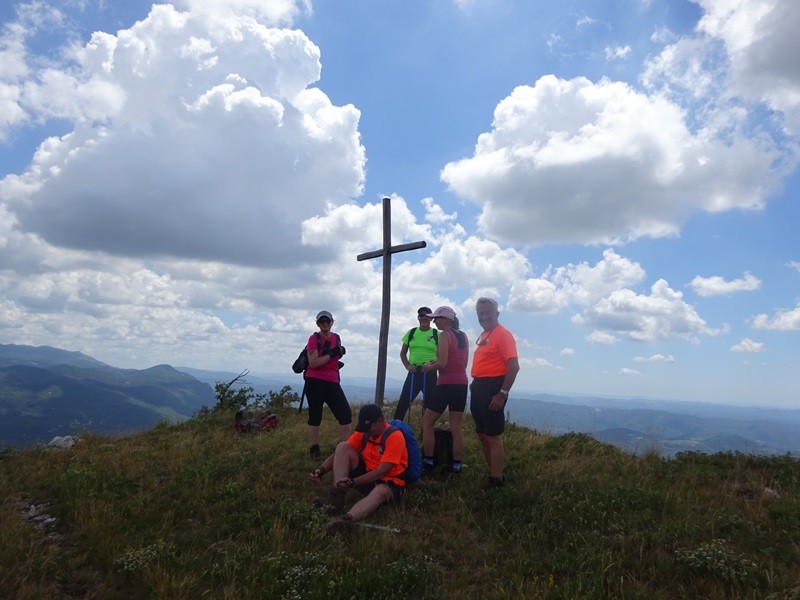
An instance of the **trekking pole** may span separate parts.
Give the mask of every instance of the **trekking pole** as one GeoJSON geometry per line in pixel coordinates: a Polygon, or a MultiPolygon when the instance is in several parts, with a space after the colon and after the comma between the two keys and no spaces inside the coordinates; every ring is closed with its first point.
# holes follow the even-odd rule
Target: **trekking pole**
{"type": "Polygon", "coordinates": [[[426,407],[426,402],[427,380],[427,372],[423,371],[422,394],[422,402],[423,414],[426,407]]]}
{"type": "Polygon", "coordinates": [[[300,400],[298,411],[298,414],[302,412],[303,405],[303,401],[306,394],[306,381],[304,378],[304,384],[301,395],[300,400]]]}
{"type": "Polygon", "coordinates": [[[352,522],[359,526],[370,529],[385,531],[396,534],[401,532],[401,530],[396,528],[375,524],[357,521],[352,522]]]}

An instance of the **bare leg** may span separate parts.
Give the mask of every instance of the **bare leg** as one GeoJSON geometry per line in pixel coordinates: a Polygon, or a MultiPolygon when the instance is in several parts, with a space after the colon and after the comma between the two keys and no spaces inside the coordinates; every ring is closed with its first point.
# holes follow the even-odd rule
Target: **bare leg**
{"type": "Polygon", "coordinates": [[[392,492],[388,485],[378,484],[372,489],[368,495],[364,497],[354,504],[348,513],[353,519],[357,521],[362,519],[376,511],[382,505],[392,499],[392,492]]]}
{"type": "Polygon", "coordinates": [[[358,454],[354,448],[347,442],[341,442],[337,445],[334,456],[332,471],[333,481],[343,478],[349,477],[350,472],[358,466],[359,458],[358,454]]]}
{"type": "Polygon", "coordinates": [[[345,425],[340,425],[339,430],[339,442],[346,442],[349,437],[351,433],[351,427],[350,423],[345,425]]]}
{"type": "Polygon", "coordinates": [[[308,425],[309,445],[312,446],[319,444],[319,437],[320,427],[316,426],[308,425]]]}
{"type": "Polygon", "coordinates": [[[487,442],[489,457],[490,476],[497,478],[503,478],[504,463],[505,459],[503,438],[501,434],[496,436],[485,436],[487,442]]]}
{"type": "Polygon", "coordinates": [[[481,449],[487,466],[491,469],[491,459],[488,438],[489,437],[482,433],[477,433],[481,444],[481,449]]]}

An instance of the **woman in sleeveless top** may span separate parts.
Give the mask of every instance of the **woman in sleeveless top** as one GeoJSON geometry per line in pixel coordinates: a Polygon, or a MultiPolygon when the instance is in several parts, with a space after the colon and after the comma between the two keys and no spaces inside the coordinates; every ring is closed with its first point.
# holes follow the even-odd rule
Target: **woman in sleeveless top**
{"type": "Polygon", "coordinates": [[[462,427],[462,419],[466,405],[468,382],[466,371],[469,353],[469,346],[465,334],[459,330],[459,322],[453,309],[447,306],[438,307],[430,316],[441,333],[439,340],[436,360],[430,361],[423,365],[423,371],[438,371],[436,390],[430,401],[426,401],[422,424],[423,432],[423,472],[430,473],[434,466],[433,458],[435,442],[434,426],[445,410],[449,410],[450,429],[453,441],[453,463],[448,467],[452,474],[460,473],[464,445],[462,427]]]}

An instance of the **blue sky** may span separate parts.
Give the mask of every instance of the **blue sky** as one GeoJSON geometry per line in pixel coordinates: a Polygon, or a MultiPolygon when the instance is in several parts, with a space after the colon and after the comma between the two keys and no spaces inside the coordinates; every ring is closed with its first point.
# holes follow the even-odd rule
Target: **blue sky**
{"type": "Polygon", "coordinates": [[[800,269],[797,155],[800,136],[800,82],[798,13],[788,0],[639,0],[551,3],[475,0],[309,2],[184,0],[173,4],[80,0],[2,4],[0,16],[0,343],[48,345],[81,351],[118,367],[142,368],[161,363],[210,369],[285,372],[310,333],[317,310],[330,309],[349,352],[344,378],[374,375],[380,312],[380,264],[355,262],[356,255],[381,245],[381,197],[392,196],[393,244],[426,240],[427,249],[394,256],[389,375],[400,378],[399,341],[420,306],[452,305],[469,335],[478,336],[473,306],[479,296],[493,296],[501,304],[501,320],[517,337],[522,368],[516,387],[530,391],[796,407],[800,367],[800,269]]]}

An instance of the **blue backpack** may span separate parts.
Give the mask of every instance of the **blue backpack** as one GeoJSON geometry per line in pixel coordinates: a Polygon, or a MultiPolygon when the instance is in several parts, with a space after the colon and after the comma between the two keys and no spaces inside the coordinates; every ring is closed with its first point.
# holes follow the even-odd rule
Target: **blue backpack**
{"type": "MultiPolygon", "coordinates": [[[[422,457],[421,450],[414,433],[410,425],[403,421],[398,419],[389,420],[390,427],[386,429],[381,438],[380,447],[381,455],[385,450],[385,443],[388,436],[396,430],[400,430],[404,437],[408,455],[408,465],[406,469],[400,477],[408,484],[414,483],[420,479],[422,468],[422,457]]],[[[368,434],[364,433],[362,444],[362,448],[366,447],[368,434]]]]}

